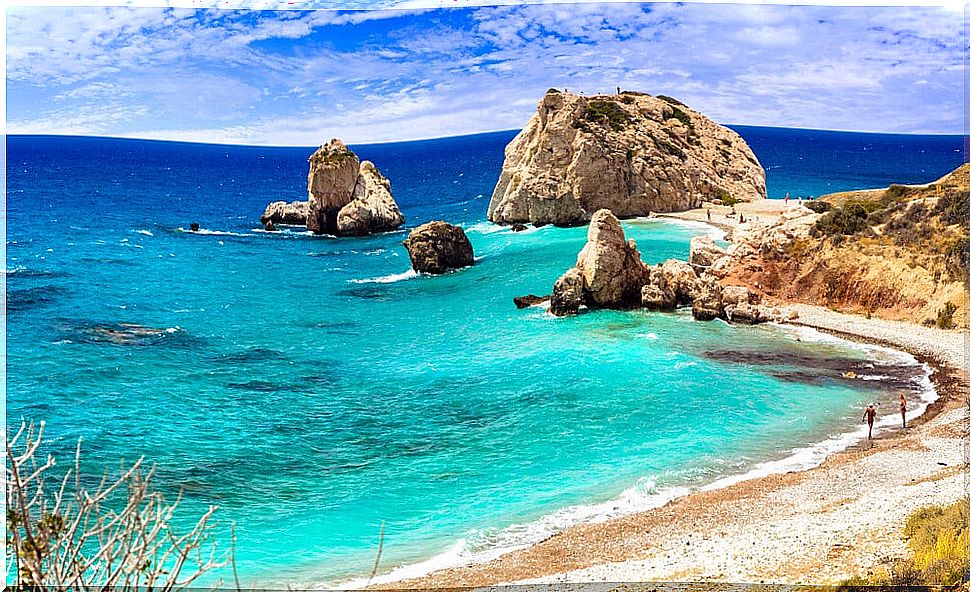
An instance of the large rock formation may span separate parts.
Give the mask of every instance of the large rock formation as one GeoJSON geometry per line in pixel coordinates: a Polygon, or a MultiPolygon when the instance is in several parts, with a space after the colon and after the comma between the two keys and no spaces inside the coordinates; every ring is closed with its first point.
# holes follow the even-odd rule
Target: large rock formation
{"type": "Polygon", "coordinates": [[[309,205],[308,209],[307,228],[315,233],[338,234],[337,217],[340,209],[352,201],[360,167],[359,159],[341,140],[334,138],[314,152],[309,158],[308,189],[309,205]]]}
{"type": "Polygon", "coordinates": [[[354,199],[339,210],[337,217],[337,232],[341,235],[361,235],[392,230],[404,224],[404,218],[390,192],[390,183],[376,168],[370,161],[364,161],[360,166],[359,174],[353,193],[354,199]]]}
{"type": "Polygon", "coordinates": [[[621,218],[697,207],[701,202],[730,196],[746,201],[765,197],[765,172],[741,136],[672,99],[633,93],[587,97],[550,90],[539,103],[538,111],[505,149],[505,161],[488,209],[488,220],[503,224],[530,222],[537,224],[576,225],[588,222],[592,213],[605,207],[621,218]]]}
{"type": "Polygon", "coordinates": [[[340,139],[333,139],[309,156],[308,201],[276,202],[270,203],[259,220],[268,227],[278,224],[303,225],[317,234],[347,235],[363,235],[395,229],[404,223],[404,218],[390,192],[390,183],[370,161],[361,161],[340,139]]]}
{"type": "Polygon", "coordinates": [[[576,266],[561,277],[555,284],[552,295],[551,312],[556,315],[574,313],[581,302],[593,308],[634,308],[641,305],[641,292],[649,277],[649,269],[643,264],[634,241],[626,241],[620,222],[610,211],[605,209],[595,212],[590,223],[586,244],[578,256],[576,266]],[[581,286],[580,297],[575,295],[581,286]]]}
{"type": "Polygon", "coordinates": [[[403,244],[407,248],[414,271],[433,274],[442,274],[449,270],[473,265],[474,261],[473,248],[462,228],[440,221],[432,221],[413,229],[403,244]]]}

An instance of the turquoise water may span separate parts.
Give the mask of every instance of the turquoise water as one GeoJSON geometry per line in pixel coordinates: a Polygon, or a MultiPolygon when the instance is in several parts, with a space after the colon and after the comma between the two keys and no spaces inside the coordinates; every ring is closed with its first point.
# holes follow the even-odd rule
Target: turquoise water
{"type": "MultiPolygon", "coordinates": [[[[530,542],[571,523],[648,507],[681,490],[746,472],[857,428],[864,401],[891,402],[902,389],[914,400],[923,394],[925,370],[910,357],[775,327],[753,328],[694,322],[688,314],[602,311],[556,320],[539,308],[516,310],[513,296],[547,293],[585,242],[585,229],[544,228],[517,234],[482,221],[507,134],[359,150],[389,175],[410,227],[433,217],[463,223],[475,248],[476,266],[439,277],[414,276],[402,243],[407,230],[366,238],[329,239],[292,231],[273,235],[253,228],[266,201],[300,196],[308,151],[97,140],[11,139],[8,167],[7,307],[8,427],[21,417],[47,420],[52,452],[66,455],[80,435],[92,474],[143,454],[158,465],[157,484],[167,492],[183,491],[186,519],[218,503],[222,537],[229,523],[236,523],[238,568],[244,582],[314,584],[345,581],[371,572],[382,522],[386,526],[380,573],[419,562],[456,563],[530,542]],[[105,330],[133,322],[161,330],[118,344],[105,330]],[[870,380],[846,381],[840,375],[850,368],[870,380]],[[182,231],[194,219],[206,230],[198,234],[182,231]]],[[[649,264],[687,255],[689,238],[706,228],[643,220],[623,223],[649,264]]]]}

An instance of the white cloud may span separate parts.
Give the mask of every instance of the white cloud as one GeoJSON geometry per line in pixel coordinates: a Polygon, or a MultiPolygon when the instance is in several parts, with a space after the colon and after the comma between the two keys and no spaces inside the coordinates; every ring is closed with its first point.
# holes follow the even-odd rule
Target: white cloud
{"type": "Polygon", "coordinates": [[[960,23],[944,10],[912,8],[841,9],[794,6],[720,6],[688,4],[584,3],[486,7],[456,11],[324,11],[279,13],[153,9],[52,9],[11,11],[8,21],[8,85],[11,133],[50,128],[55,120],[70,121],[72,132],[234,142],[313,145],[323,136],[341,135],[351,142],[387,141],[520,127],[532,113],[541,94],[551,86],[590,93],[615,90],[616,86],[677,96],[722,122],[845,129],[941,132],[962,132],[963,39],[960,23]],[[377,21],[381,35],[361,34],[377,21]]]}

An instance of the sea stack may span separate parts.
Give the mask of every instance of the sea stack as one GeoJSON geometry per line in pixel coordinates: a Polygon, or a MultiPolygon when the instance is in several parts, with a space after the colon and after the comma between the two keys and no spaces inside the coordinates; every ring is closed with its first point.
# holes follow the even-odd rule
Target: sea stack
{"type": "Polygon", "coordinates": [[[305,225],[313,233],[341,236],[364,235],[396,229],[404,223],[404,218],[390,191],[390,181],[381,174],[372,162],[360,160],[341,140],[335,138],[315,151],[309,158],[309,169],[307,182],[308,202],[273,202],[267,207],[260,219],[264,225],[275,224],[305,225]]]}
{"type": "Polygon", "coordinates": [[[627,91],[616,95],[582,96],[550,89],[539,103],[537,112],[506,148],[504,164],[488,208],[488,220],[501,224],[528,223],[566,226],[586,224],[596,210],[608,209],[619,218],[642,216],[650,213],[686,210],[715,199],[747,201],[766,198],[765,173],[753,152],[738,134],[671,98],[627,91]]]}
{"type": "Polygon", "coordinates": [[[596,308],[608,308],[629,309],[641,306],[641,290],[649,279],[649,269],[642,261],[635,242],[626,240],[620,222],[609,210],[603,209],[594,214],[589,226],[587,243],[578,255],[575,267],[567,271],[553,286],[550,311],[557,316],[575,313],[581,303],[596,308]]]}
{"type": "Polygon", "coordinates": [[[462,228],[442,221],[432,221],[413,229],[403,244],[407,249],[415,271],[432,274],[441,274],[447,271],[473,265],[474,261],[473,248],[462,228]]]}

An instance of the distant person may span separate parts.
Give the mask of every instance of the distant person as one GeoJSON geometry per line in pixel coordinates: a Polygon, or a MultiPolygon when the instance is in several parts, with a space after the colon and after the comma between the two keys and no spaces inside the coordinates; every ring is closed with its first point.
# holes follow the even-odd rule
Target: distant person
{"type": "Polygon", "coordinates": [[[190,225],[190,230],[193,232],[198,232],[200,228],[199,224],[196,222],[192,222],[190,225]]]}
{"type": "Polygon", "coordinates": [[[711,219],[711,214],[710,209],[707,209],[706,212],[706,216],[708,221],[712,220],[711,219]]]}
{"type": "Polygon", "coordinates": [[[869,427],[869,432],[868,439],[872,441],[872,432],[874,421],[876,411],[875,413],[874,405],[871,402],[866,408],[864,412],[864,418],[867,422],[869,427]]]}
{"type": "Polygon", "coordinates": [[[900,393],[899,398],[899,406],[900,412],[902,419],[902,426],[904,430],[906,427],[906,414],[907,406],[905,397],[903,393],[900,393]]]}
{"type": "Polygon", "coordinates": [[[617,93],[618,95],[621,94],[621,90],[619,86],[617,88],[617,93]]]}
{"type": "Polygon", "coordinates": [[[789,192],[786,192],[786,194],[784,198],[785,204],[787,206],[789,202],[790,198],[790,196],[789,192]]]}
{"type": "Polygon", "coordinates": [[[745,219],[744,218],[743,213],[741,213],[739,219],[739,223],[745,223],[745,219]]]}

